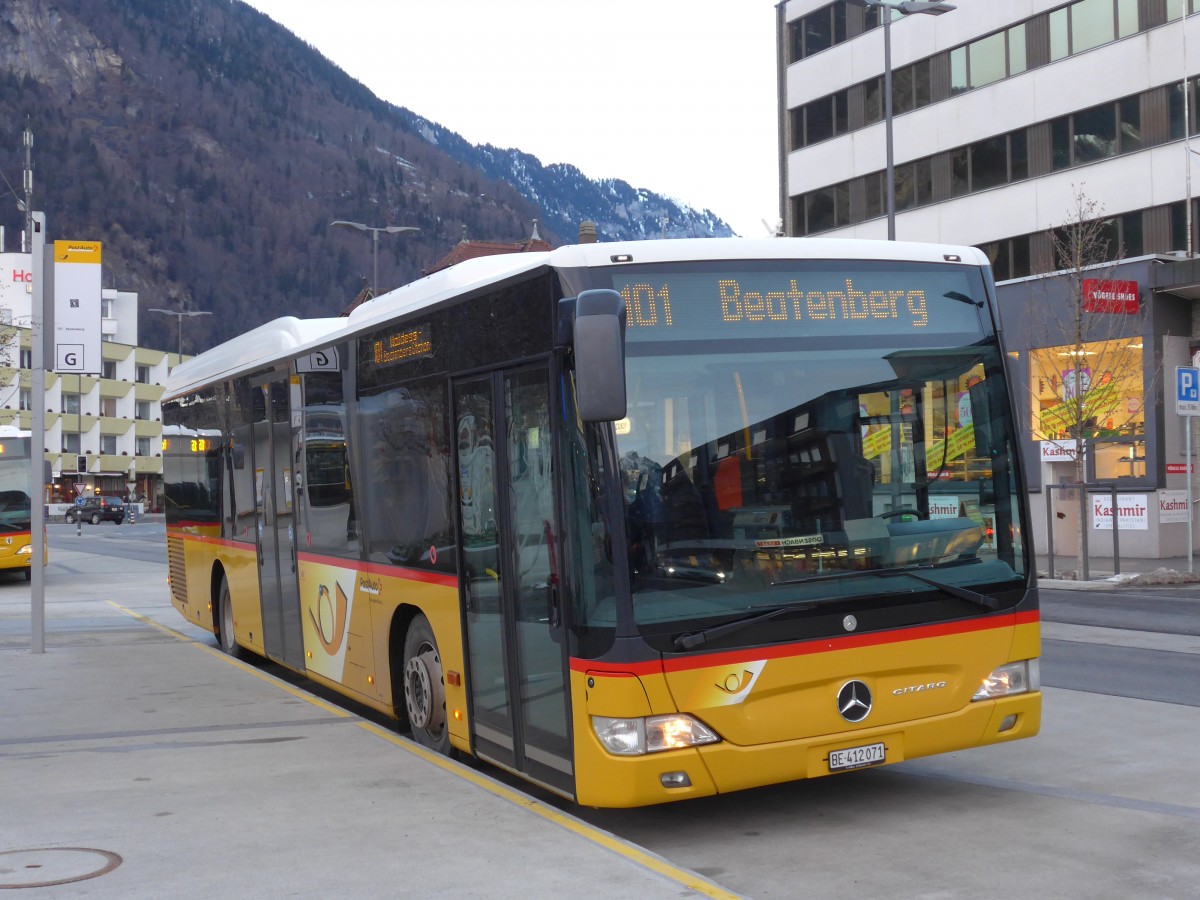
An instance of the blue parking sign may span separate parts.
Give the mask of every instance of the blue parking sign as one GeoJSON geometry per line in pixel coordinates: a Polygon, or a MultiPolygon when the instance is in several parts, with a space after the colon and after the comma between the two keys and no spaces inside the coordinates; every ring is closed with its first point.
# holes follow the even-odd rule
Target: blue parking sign
{"type": "Polygon", "coordinates": [[[1176,388],[1176,410],[1179,415],[1195,416],[1200,415],[1200,369],[1195,367],[1179,366],[1176,370],[1175,384],[1176,388]]]}

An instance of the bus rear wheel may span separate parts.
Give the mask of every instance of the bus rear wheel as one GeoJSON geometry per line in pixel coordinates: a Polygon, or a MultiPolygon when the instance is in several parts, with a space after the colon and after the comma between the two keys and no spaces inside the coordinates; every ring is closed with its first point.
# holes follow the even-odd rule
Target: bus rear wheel
{"type": "Polygon", "coordinates": [[[420,744],[438,753],[450,755],[450,748],[447,723],[444,680],[440,656],[431,626],[425,616],[417,615],[410,624],[405,639],[402,679],[405,707],[412,737],[420,744]]]}
{"type": "Polygon", "coordinates": [[[221,649],[226,653],[236,659],[245,659],[246,651],[237,644],[235,635],[231,594],[226,577],[222,577],[218,599],[218,607],[219,619],[218,636],[221,649]]]}

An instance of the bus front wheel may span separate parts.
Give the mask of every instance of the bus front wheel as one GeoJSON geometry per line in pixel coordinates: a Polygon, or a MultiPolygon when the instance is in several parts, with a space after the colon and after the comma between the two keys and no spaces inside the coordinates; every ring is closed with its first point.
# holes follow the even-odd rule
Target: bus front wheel
{"type": "Polygon", "coordinates": [[[405,706],[413,740],[434,751],[448,756],[450,751],[447,724],[444,680],[440,656],[431,626],[425,616],[417,615],[410,624],[404,644],[403,686],[405,706]]]}
{"type": "Polygon", "coordinates": [[[221,648],[227,654],[237,659],[244,659],[247,653],[237,644],[235,635],[231,593],[226,578],[222,577],[218,599],[219,615],[219,631],[218,636],[221,648]]]}

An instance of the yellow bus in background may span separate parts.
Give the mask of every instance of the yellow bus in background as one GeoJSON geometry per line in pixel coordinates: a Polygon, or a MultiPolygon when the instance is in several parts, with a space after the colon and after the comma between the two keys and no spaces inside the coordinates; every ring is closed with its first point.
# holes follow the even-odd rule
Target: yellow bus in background
{"type": "MultiPolygon", "coordinates": [[[[30,433],[10,426],[0,426],[0,571],[23,570],[27,581],[32,580],[31,499],[32,467],[30,433]]],[[[48,549],[45,553],[48,562],[48,549]]]]}
{"type": "Polygon", "coordinates": [[[993,282],[984,255],[971,248],[889,242],[737,239],[595,244],[472,260],[376,298],[344,318],[275,320],[179,365],[164,397],[164,471],[172,601],[183,616],[214,633],[227,653],[263,655],[390,716],[433,751],[474,755],[586,806],[629,807],[699,797],[1030,737],[1040,729],[1039,620],[1020,455],[993,282]]]}

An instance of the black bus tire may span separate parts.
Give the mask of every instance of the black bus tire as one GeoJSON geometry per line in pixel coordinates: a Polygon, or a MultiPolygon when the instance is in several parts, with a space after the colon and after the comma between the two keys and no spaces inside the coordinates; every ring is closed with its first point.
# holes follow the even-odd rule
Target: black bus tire
{"type": "Polygon", "coordinates": [[[218,636],[221,650],[237,660],[245,659],[248,654],[241,646],[237,644],[234,628],[231,594],[226,577],[222,577],[218,599],[218,613],[219,617],[218,636]]]}
{"type": "Polygon", "coordinates": [[[444,676],[439,652],[431,626],[424,615],[419,614],[411,621],[404,643],[402,686],[405,707],[412,737],[417,742],[439,754],[450,755],[445,696],[444,676]]]}

